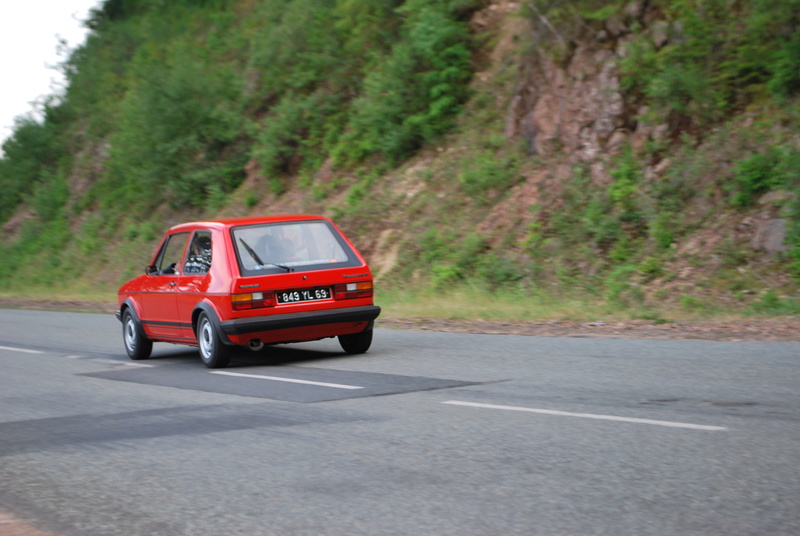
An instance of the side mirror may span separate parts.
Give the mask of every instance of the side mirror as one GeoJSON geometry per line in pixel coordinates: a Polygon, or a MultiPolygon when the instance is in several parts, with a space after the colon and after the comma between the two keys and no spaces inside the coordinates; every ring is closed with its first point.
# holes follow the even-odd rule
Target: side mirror
{"type": "Polygon", "coordinates": [[[149,265],[145,267],[145,274],[148,275],[153,275],[158,273],[158,268],[154,265],[149,265]]]}

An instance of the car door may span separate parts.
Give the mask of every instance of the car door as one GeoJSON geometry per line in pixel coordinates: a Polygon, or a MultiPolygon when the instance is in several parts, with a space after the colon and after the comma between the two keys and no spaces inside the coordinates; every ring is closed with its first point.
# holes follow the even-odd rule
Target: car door
{"type": "Polygon", "coordinates": [[[195,334],[192,328],[192,314],[197,304],[202,301],[208,290],[211,276],[210,271],[213,258],[212,253],[212,233],[208,230],[198,230],[192,235],[183,265],[183,272],[176,278],[177,284],[176,292],[178,315],[182,330],[182,337],[189,339],[195,339],[195,334]]]}
{"type": "Polygon", "coordinates": [[[190,232],[179,232],[167,236],[156,258],[154,265],[150,268],[141,299],[143,314],[143,323],[148,333],[156,337],[170,339],[184,339],[183,332],[178,314],[177,299],[177,293],[178,279],[183,268],[183,258],[190,232]]]}

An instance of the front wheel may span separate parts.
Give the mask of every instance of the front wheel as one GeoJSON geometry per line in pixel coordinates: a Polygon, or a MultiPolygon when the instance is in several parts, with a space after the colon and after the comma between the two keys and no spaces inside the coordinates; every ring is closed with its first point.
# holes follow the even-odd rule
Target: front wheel
{"type": "Polygon", "coordinates": [[[200,355],[203,362],[208,368],[223,368],[227,366],[230,360],[231,348],[225,345],[217,333],[212,322],[206,313],[202,313],[200,316],[197,329],[197,338],[200,355]]]}
{"type": "Polygon", "coordinates": [[[361,354],[367,352],[371,344],[373,336],[373,328],[369,328],[359,333],[344,335],[339,335],[338,338],[341,346],[344,351],[349,354],[361,354]]]}
{"type": "Polygon", "coordinates": [[[152,351],[152,341],[147,338],[139,322],[130,310],[126,309],[123,315],[122,321],[123,327],[123,337],[125,348],[129,356],[133,360],[141,360],[148,359],[152,351]]]}

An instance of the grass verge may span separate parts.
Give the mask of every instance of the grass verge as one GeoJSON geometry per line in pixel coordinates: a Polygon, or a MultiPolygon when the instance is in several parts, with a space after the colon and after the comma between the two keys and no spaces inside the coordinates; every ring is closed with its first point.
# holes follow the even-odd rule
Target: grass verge
{"type": "MultiPolygon", "coordinates": [[[[679,321],[735,321],[740,319],[765,318],[777,318],[792,319],[800,317],[800,300],[779,297],[770,291],[752,304],[740,308],[700,307],[693,301],[688,307],[683,299],[672,305],[664,304],[658,307],[622,302],[585,292],[566,293],[543,291],[529,292],[504,289],[490,291],[471,284],[455,284],[445,290],[423,289],[408,290],[403,288],[379,289],[374,302],[382,307],[381,318],[399,320],[430,319],[468,322],[472,321],[521,323],[546,321],[605,322],[646,321],[652,324],[663,324],[679,321]]],[[[0,307],[106,312],[116,309],[116,289],[76,287],[58,290],[30,288],[20,291],[0,290],[0,307]]]]}

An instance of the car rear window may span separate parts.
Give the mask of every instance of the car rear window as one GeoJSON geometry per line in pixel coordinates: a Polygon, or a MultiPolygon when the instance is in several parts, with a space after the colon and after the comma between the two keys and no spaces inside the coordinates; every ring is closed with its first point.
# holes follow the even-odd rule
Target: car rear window
{"type": "Polygon", "coordinates": [[[292,271],[303,271],[358,266],[360,262],[354,253],[335,228],[325,221],[292,222],[252,225],[236,227],[231,230],[241,274],[245,276],[259,275],[292,271]]]}

